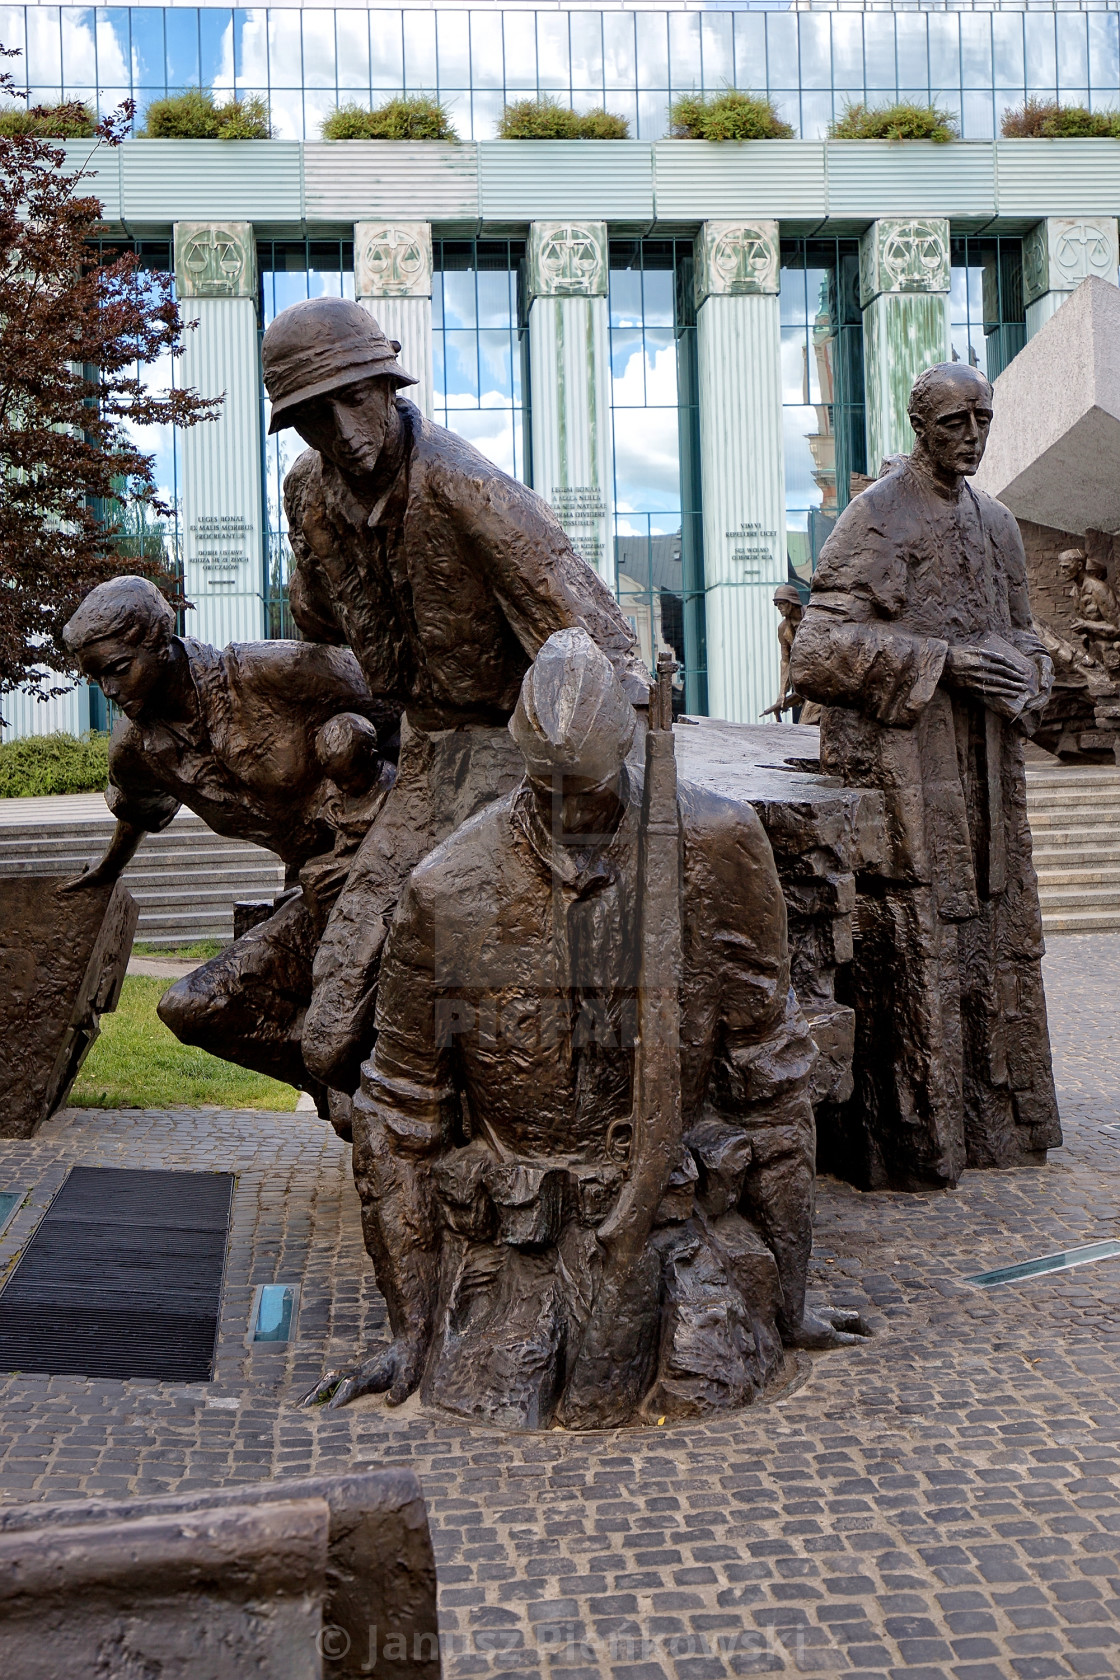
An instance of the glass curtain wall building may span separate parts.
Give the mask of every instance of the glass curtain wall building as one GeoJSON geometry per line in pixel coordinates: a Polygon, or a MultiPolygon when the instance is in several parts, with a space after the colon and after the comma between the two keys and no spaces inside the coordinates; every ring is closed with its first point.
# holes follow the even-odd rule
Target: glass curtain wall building
{"type": "Polygon", "coordinates": [[[735,86],[768,92],[801,138],[818,138],[848,101],[931,100],[955,116],[966,139],[997,135],[1002,112],[1029,96],[1113,108],[1120,83],[1120,17],[1106,6],[927,10],[596,10],[502,10],[498,8],[90,7],[0,6],[0,41],[25,53],[19,72],[37,103],[80,97],[105,109],[134,98],[141,116],[151,100],[196,84],[266,99],[278,138],[318,138],[322,118],[342,103],[376,104],[401,92],[436,92],[449,108],[461,139],[492,138],[505,102],[546,93],[581,110],[603,105],[629,120],[633,137],[654,140],[667,133],[669,100],[683,92],[735,86]]]}

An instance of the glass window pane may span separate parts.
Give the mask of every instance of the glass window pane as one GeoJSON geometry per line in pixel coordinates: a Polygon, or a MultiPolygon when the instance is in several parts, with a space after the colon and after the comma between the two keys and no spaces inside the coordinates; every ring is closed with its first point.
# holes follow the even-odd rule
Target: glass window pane
{"type": "Polygon", "coordinates": [[[828,13],[799,13],[800,79],[802,88],[815,89],[831,89],[832,81],[830,30],[830,18],[828,13]]]}
{"type": "Polygon", "coordinates": [[[831,92],[817,92],[805,91],[801,97],[801,115],[798,130],[802,139],[821,139],[826,137],[833,113],[833,101],[831,92]]]}
{"type": "MultiPolygon", "coordinates": [[[[503,46],[501,20],[498,15],[475,11],[470,14],[471,30],[471,56],[472,72],[470,85],[480,88],[485,87],[502,88],[504,83],[503,46]]],[[[441,78],[443,73],[441,48],[441,78]]]]}
{"type": "MultiPolygon", "coordinates": [[[[233,35],[232,12],[225,8],[200,7],[199,12],[201,81],[205,86],[233,88],[233,35]]],[[[133,22],[133,41],[135,50],[135,16],[133,22]]]]}
{"type": "Polygon", "coordinates": [[[372,88],[398,89],[404,87],[403,45],[402,38],[403,18],[400,12],[371,10],[369,14],[370,42],[370,75],[372,88]]]}
{"type": "Polygon", "coordinates": [[[1093,106],[1110,106],[1116,102],[1117,90],[1120,85],[1120,47],[1117,42],[1120,23],[1116,12],[1093,12],[1088,15],[1089,65],[1090,85],[1094,91],[1093,106]]]}
{"type": "Polygon", "coordinates": [[[1058,85],[1060,89],[1069,88],[1080,88],[1088,84],[1088,76],[1086,15],[1082,13],[1058,13],[1056,17],[1058,85]]]}
{"type": "MultiPolygon", "coordinates": [[[[266,98],[269,78],[269,63],[267,41],[267,11],[263,8],[235,13],[236,82],[238,89],[250,93],[263,91],[266,98]]],[[[328,14],[332,25],[331,35],[333,40],[333,14],[328,14]]],[[[329,85],[334,86],[333,77],[329,85]]]]}
{"type": "Polygon", "coordinates": [[[986,13],[960,13],[962,84],[963,88],[990,89],[992,85],[992,52],[990,15],[986,13]]]}
{"type": "MultiPolygon", "coordinates": [[[[58,6],[28,6],[26,14],[26,78],[32,86],[60,86],[62,81],[60,16],[58,6]]],[[[163,82],[162,33],[160,39],[159,64],[160,78],[163,82]]],[[[152,14],[146,11],[142,15],[149,20],[152,14]]]]}
{"type": "Polygon", "coordinates": [[[652,270],[647,266],[643,276],[643,313],[646,327],[672,327],[674,323],[675,299],[675,276],[673,270],[652,270]]]}
{"type": "Polygon", "coordinates": [[[893,14],[874,13],[864,15],[864,26],[866,88],[870,90],[894,91],[896,87],[894,21],[893,14]]]}
{"type": "Polygon", "coordinates": [[[734,83],[733,18],[729,13],[705,12],[701,14],[701,35],[703,86],[710,90],[717,90],[734,83]]]}
{"type": "Polygon", "coordinates": [[[303,74],[304,86],[315,88],[332,88],[336,86],[334,19],[333,11],[303,10],[302,14],[303,74]]]}
{"type": "Polygon", "coordinates": [[[508,12],[502,12],[502,25],[504,37],[504,57],[506,82],[512,85],[521,84],[536,85],[537,77],[535,17],[531,12],[508,12]]]}
{"type": "Polygon", "coordinates": [[[340,10],[335,13],[336,29],[336,45],[339,79],[347,88],[368,90],[370,85],[369,34],[370,13],[354,10],[340,10]]]}
{"type": "Polygon", "coordinates": [[[668,16],[669,30],[669,63],[670,85],[676,89],[700,89],[702,85],[699,14],[692,12],[670,12],[668,16]]]}
{"type": "Polygon", "coordinates": [[[929,89],[929,71],[927,19],[925,15],[900,13],[895,16],[897,69],[899,83],[904,87],[929,89]]]}
{"type": "Polygon", "coordinates": [[[603,13],[602,17],[604,52],[604,78],[607,88],[615,87],[636,90],[636,53],[634,16],[627,14],[603,13]]]}
{"type": "Polygon", "coordinates": [[[597,11],[587,12],[573,12],[569,14],[571,50],[571,73],[573,87],[590,88],[603,87],[603,59],[602,14],[597,11]]]}
{"type": "Polygon", "coordinates": [[[445,272],[443,278],[443,302],[444,322],[447,327],[475,327],[477,320],[476,293],[476,276],[473,267],[468,271],[445,272]]]}
{"type": "Polygon", "coordinates": [[[403,13],[405,86],[411,91],[435,91],[437,87],[436,22],[435,13],[410,10],[403,13]]]}
{"type": "Polygon", "coordinates": [[[61,20],[63,81],[67,89],[79,86],[95,86],[97,80],[94,35],[94,14],[92,9],[72,7],[62,9],[61,20]]]}
{"type": "Polygon", "coordinates": [[[958,14],[931,13],[928,18],[930,64],[930,81],[933,86],[960,87],[960,36],[958,14]]]}
{"type": "Polygon", "coordinates": [[[766,13],[738,12],[734,17],[735,85],[742,90],[765,91],[767,86],[766,51],[766,13]]]}
{"type": "Polygon", "coordinates": [[[864,81],[863,54],[863,19],[860,14],[832,13],[830,18],[831,24],[831,49],[834,84],[839,87],[863,89],[864,81]]]}
{"type": "Polygon", "coordinates": [[[1023,16],[1026,48],[1026,61],[1029,87],[1047,91],[1053,97],[1057,85],[1055,19],[1052,13],[1028,12],[1023,16]]]}
{"type": "Polygon", "coordinates": [[[978,140],[994,138],[994,103],[991,91],[971,92],[966,91],[962,96],[961,133],[963,138],[978,140]]]}
{"type": "Polygon", "coordinates": [[[992,16],[994,81],[999,85],[1007,86],[1025,83],[1023,52],[1023,18],[1020,12],[998,12],[992,16]]]}
{"type": "MultiPolygon", "coordinates": [[[[437,57],[439,86],[462,89],[471,87],[471,17],[469,13],[440,9],[435,15],[437,34],[437,57]]],[[[494,85],[489,80],[479,85],[494,85]]],[[[480,37],[479,46],[481,50],[483,43],[480,37]]]]}
{"type": "Polygon", "coordinates": [[[569,89],[570,84],[568,17],[566,13],[557,14],[537,13],[538,78],[541,89],[569,89]]]}
{"type": "Polygon", "coordinates": [[[635,15],[637,50],[638,85],[640,90],[669,88],[667,17],[664,12],[640,12],[635,15]]]}
{"type": "MultiPolygon", "coordinates": [[[[25,55],[24,66],[26,62],[24,7],[20,6],[0,6],[0,42],[12,49],[16,49],[25,55]]],[[[18,62],[9,67],[18,84],[25,79],[18,62]]],[[[127,21],[125,39],[127,43],[127,21]]]]}
{"type": "MultiPolygon", "coordinates": [[[[300,89],[279,89],[274,86],[270,89],[269,100],[270,117],[275,135],[280,139],[304,139],[303,118],[303,97],[300,89]]],[[[312,135],[316,140],[319,135],[312,135]]]]}
{"type": "Polygon", "coordinates": [[[798,14],[784,13],[766,13],[767,35],[767,63],[768,85],[770,89],[792,89],[798,86],[799,75],[798,60],[798,14]]]}

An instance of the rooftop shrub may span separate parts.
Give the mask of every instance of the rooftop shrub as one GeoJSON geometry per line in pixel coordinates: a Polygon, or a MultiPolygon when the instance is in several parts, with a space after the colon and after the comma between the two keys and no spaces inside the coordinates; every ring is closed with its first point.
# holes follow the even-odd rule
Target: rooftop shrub
{"type": "Polygon", "coordinates": [[[629,139],[629,124],[625,119],[600,109],[580,114],[562,105],[554,98],[546,96],[536,99],[528,99],[505,106],[497,131],[500,138],[518,140],[591,139],[629,139]]]}
{"type": "Polygon", "coordinates": [[[850,102],[829,128],[829,137],[835,139],[880,140],[896,141],[923,140],[941,144],[957,139],[956,123],[951,114],[937,107],[905,102],[882,108],[873,108],[859,102],[850,102]]]}
{"type": "Polygon", "coordinates": [[[773,103],[765,96],[730,89],[718,95],[686,94],[674,101],[670,108],[670,124],[673,137],[718,141],[794,138],[794,128],[779,117],[773,103]]]}
{"type": "Polygon", "coordinates": [[[1120,112],[1092,112],[1082,106],[1064,106],[1057,102],[1028,98],[1022,106],[1006,111],[1001,122],[1001,134],[1008,138],[1120,137],[1120,112]]]}
{"type": "Polygon", "coordinates": [[[258,94],[232,99],[217,106],[211,89],[191,88],[180,94],[153,101],[147,108],[144,127],[138,132],[141,138],[251,140],[264,140],[273,137],[267,104],[258,94]]]}
{"type": "Polygon", "coordinates": [[[76,139],[93,137],[97,127],[97,116],[89,106],[79,101],[68,101],[57,105],[13,106],[0,108],[0,137],[12,137],[27,134],[53,139],[76,139]]]}
{"type": "Polygon", "coordinates": [[[321,125],[321,136],[327,140],[407,140],[459,141],[449,114],[438,98],[429,95],[417,94],[404,97],[394,97],[372,111],[353,102],[342,106],[325,118],[321,125]]]}

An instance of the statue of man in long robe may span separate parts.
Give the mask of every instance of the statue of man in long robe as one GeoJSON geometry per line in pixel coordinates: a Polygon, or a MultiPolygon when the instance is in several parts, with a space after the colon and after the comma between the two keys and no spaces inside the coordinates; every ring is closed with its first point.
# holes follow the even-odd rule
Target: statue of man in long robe
{"type": "Polygon", "coordinates": [[[851,784],[879,787],[886,797],[889,857],[879,878],[865,883],[852,983],[857,1014],[856,1088],[825,1163],[866,1187],[926,1188],[954,1184],[966,1165],[1000,1167],[1040,1161],[1061,1142],[1041,976],[1041,923],[1026,811],[1022,740],[1036,725],[1054,677],[1051,662],[1032,628],[1023,546],[1015,519],[1002,505],[968,485],[983,455],[992,416],[992,389],[977,369],[945,363],[925,371],[914,384],[909,412],[916,439],[914,452],[847,506],[822,552],[806,614],[792,652],[797,691],[822,703],[821,767],[851,784]]]}

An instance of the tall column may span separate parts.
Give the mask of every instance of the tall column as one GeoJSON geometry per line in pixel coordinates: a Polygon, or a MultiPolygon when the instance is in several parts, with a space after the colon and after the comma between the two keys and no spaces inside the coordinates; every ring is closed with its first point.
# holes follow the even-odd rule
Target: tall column
{"type": "Polygon", "coordinates": [[[1032,337],[1083,280],[1095,276],[1116,285],[1120,258],[1120,248],[1116,218],[1107,216],[1051,218],[1038,222],[1024,238],[1022,266],[1027,338],[1032,337]]]}
{"type": "Polygon", "coordinates": [[[531,225],[528,268],[533,487],[550,502],[574,547],[613,590],[615,586],[613,527],[613,455],[611,434],[607,230],[605,222],[544,222],[531,225]]]}
{"type": "Polygon", "coordinates": [[[182,467],[182,522],[186,596],[197,609],[187,622],[190,634],[220,647],[234,641],[258,640],[264,635],[264,551],[261,436],[261,394],[256,297],[255,245],[252,226],[246,223],[176,223],[174,231],[176,281],[183,318],[199,325],[185,335],[180,380],[206,396],[225,396],[217,422],[199,424],[180,434],[179,448],[182,467]]]}
{"type": "Polygon", "coordinates": [[[884,457],[911,451],[914,439],[906,411],[913,380],[926,368],[950,359],[949,295],[950,281],[949,223],[945,218],[886,218],[872,223],[860,244],[860,297],[863,319],[868,472],[875,476],[884,457]]]}
{"type": "Polygon", "coordinates": [[[401,365],[419,380],[419,385],[403,390],[430,419],[433,413],[432,289],[432,245],[430,224],[423,222],[361,222],[354,225],[355,275],[355,297],[375,318],[388,337],[399,342],[401,365]]]}
{"type": "Polygon", "coordinates": [[[695,245],[700,442],[709,713],[713,716],[752,724],[776,697],[781,662],[772,590],[787,578],[779,300],[779,230],[776,221],[704,222],[695,245]]]}

